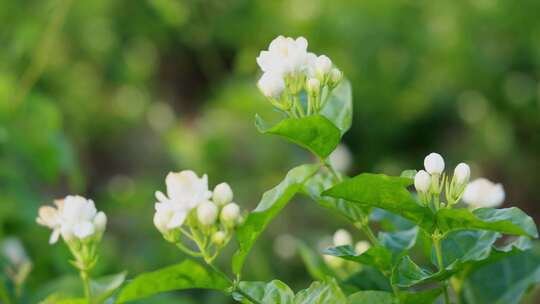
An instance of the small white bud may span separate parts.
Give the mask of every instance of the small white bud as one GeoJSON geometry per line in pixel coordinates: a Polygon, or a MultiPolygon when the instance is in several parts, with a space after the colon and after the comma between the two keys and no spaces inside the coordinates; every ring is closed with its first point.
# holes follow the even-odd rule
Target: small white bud
{"type": "Polygon", "coordinates": [[[360,241],[356,243],[355,250],[358,255],[360,255],[367,251],[371,246],[370,245],[367,241],[360,241]]]}
{"type": "Polygon", "coordinates": [[[197,217],[199,221],[202,225],[208,226],[214,224],[217,218],[218,212],[216,205],[209,201],[208,201],[201,203],[197,208],[197,217]]]}
{"type": "Polygon", "coordinates": [[[227,183],[223,182],[223,183],[218,184],[215,188],[213,192],[213,202],[219,206],[225,205],[229,203],[233,200],[233,192],[231,188],[227,183]]]}
{"type": "Polygon", "coordinates": [[[419,170],[415,176],[414,181],[414,185],[417,191],[423,193],[425,193],[429,191],[431,183],[431,177],[426,171],[422,170],[419,170]]]}
{"type": "Polygon", "coordinates": [[[343,76],[342,72],[338,69],[337,68],[333,68],[330,72],[330,78],[329,76],[330,84],[333,88],[334,87],[342,80],[343,76]]]}
{"type": "Polygon", "coordinates": [[[240,214],[240,210],[239,206],[235,203],[230,203],[223,207],[220,217],[221,219],[224,223],[235,223],[238,218],[239,218],[240,214]]]}
{"type": "Polygon", "coordinates": [[[212,240],[213,243],[219,246],[223,245],[225,241],[227,235],[226,234],[224,231],[216,231],[212,236],[211,240],[212,240]]]}
{"type": "Polygon", "coordinates": [[[338,229],[334,234],[333,238],[334,246],[338,246],[351,245],[352,243],[352,239],[351,235],[347,230],[343,229],[338,229]]]}
{"type": "Polygon", "coordinates": [[[321,83],[320,82],[318,79],[314,78],[311,78],[306,81],[306,89],[308,92],[317,93],[319,92],[321,83]]]}
{"type": "Polygon", "coordinates": [[[470,167],[465,163],[461,163],[456,166],[456,167],[454,171],[454,177],[456,178],[456,182],[461,185],[467,182],[470,176],[470,167]]]}
{"type": "Polygon", "coordinates": [[[258,85],[259,90],[263,93],[264,96],[271,98],[278,99],[281,95],[285,88],[285,83],[282,77],[278,75],[269,72],[265,72],[259,80],[258,85]]]}
{"type": "Polygon", "coordinates": [[[331,71],[332,67],[332,61],[325,55],[322,55],[318,56],[315,62],[315,66],[317,75],[322,76],[326,75],[327,74],[331,71]]]}
{"type": "Polygon", "coordinates": [[[101,211],[97,213],[94,219],[94,224],[97,231],[101,232],[105,231],[106,226],[107,222],[107,218],[105,213],[101,211]]]}
{"type": "Polygon", "coordinates": [[[424,166],[427,172],[431,174],[441,174],[444,170],[445,165],[444,160],[440,154],[436,153],[431,153],[425,157],[424,162],[424,166]]]}

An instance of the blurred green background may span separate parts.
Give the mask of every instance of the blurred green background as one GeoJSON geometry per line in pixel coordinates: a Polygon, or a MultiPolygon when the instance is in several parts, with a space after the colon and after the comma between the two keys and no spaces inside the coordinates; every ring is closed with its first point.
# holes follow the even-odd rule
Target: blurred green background
{"type": "MultiPolygon", "coordinates": [[[[24,289],[29,302],[43,295],[65,275],[77,275],[67,261],[69,253],[63,244],[48,245],[49,230],[34,224],[38,206],[70,193],[78,193],[94,199],[110,220],[96,275],[129,269],[129,276],[181,261],[185,257],[162,237],[152,225],[154,190],[163,190],[166,172],[189,169],[208,174],[211,186],[226,180],[235,190],[235,201],[245,208],[254,209],[263,191],[274,186],[292,166],[311,161],[309,154],[279,139],[259,135],[254,128],[254,114],[276,115],[255,87],[259,73],[254,59],[276,35],[306,36],[311,52],[327,54],[352,82],[355,108],[353,127],[344,139],[354,159],[350,174],[370,171],[397,175],[404,169],[421,167],[423,157],[433,150],[444,155],[449,169],[462,160],[473,165],[473,177],[484,176],[504,184],[508,205],[516,205],[540,220],[540,30],[540,1],[467,0],[459,1],[322,0],[262,1],[236,0],[161,0],[133,1],[9,0],[0,2],[0,238],[18,237],[35,265],[24,289]]],[[[295,288],[305,287],[310,278],[297,254],[276,249],[290,244],[284,233],[303,240],[314,248],[321,238],[346,225],[343,219],[328,213],[309,200],[296,199],[270,227],[248,260],[246,280],[281,279],[295,288]]],[[[212,292],[178,292],[151,299],[148,303],[228,303],[222,295],[212,292]]],[[[227,267],[228,253],[219,260],[223,268],[227,267]]]]}

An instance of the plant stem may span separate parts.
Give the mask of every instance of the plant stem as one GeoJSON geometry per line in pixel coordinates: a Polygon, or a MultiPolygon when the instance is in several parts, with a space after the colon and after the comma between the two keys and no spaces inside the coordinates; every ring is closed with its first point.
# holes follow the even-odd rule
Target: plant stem
{"type": "Polygon", "coordinates": [[[89,304],[92,303],[91,300],[90,282],[88,272],[87,270],[82,269],[81,271],[80,269],[80,274],[83,284],[83,286],[85,298],[89,304]]]}
{"type": "Polygon", "coordinates": [[[374,246],[378,246],[379,245],[379,241],[378,240],[375,236],[373,232],[367,223],[366,224],[361,226],[361,229],[366,235],[370,241],[374,246]]]}
{"type": "MultiPolygon", "coordinates": [[[[441,237],[438,231],[434,231],[436,232],[432,235],[432,239],[434,244],[436,255],[439,271],[444,271],[445,267],[444,266],[442,253],[441,244],[441,237]]],[[[448,289],[448,283],[446,279],[443,283],[443,290],[445,301],[446,304],[447,304],[451,303],[449,298],[448,289]]]]}

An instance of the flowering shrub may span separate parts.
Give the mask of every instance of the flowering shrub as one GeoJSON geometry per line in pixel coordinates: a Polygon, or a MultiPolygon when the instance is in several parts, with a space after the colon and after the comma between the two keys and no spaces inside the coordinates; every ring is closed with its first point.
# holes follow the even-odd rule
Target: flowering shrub
{"type": "Polygon", "coordinates": [[[302,37],[296,39],[279,36],[256,59],[263,73],[258,83],[259,89],[275,109],[283,113],[283,119],[272,124],[257,115],[256,126],[261,133],[280,136],[310,151],[317,159],[317,163],[301,165],[290,170],[278,185],[264,193],[257,207],[250,212],[243,212],[238,204],[233,202],[234,192],[227,183],[219,183],[211,192],[207,177],[188,170],[166,175],[166,194],[157,190],[153,223],[165,240],[192,258],[181,263],[139,275],[124,284],[125,272],[96,280],[90,279],[90,271],[98,261],[98,245],[104,233],[107,219],[104,213],[97,212],[93,201],[79,196],[70,196],[55,202],[56,208],[48,206],[40,208],[37,222],[53,230],[50,242],[55,243],[61,236],[73,255],[73,265],[79,270],[84,288],[84,298],[70,298],[56,292],[42,303],[122,303],[142,299],[167,291],[197,288],[215,289],[229,294],[237,301],[243,303],[412,303],[518,303],[531,285],[539,280],[537,272],[532,274],[518,270],[539,262],[527,253],[538,233],[532,218],[516,207],[498,209],[505,197],[503,186],[482,178],[469,182],[471,171],[467,163],[458,164],[451,175],[446,172],[444,158],[436,152],[426,155],[423,170],[406,170],[399,176],[365,173],[349,178],[343,174],[346,161],[337,166],[336,152],[343,154],[339,144],[352,122],[352,105],[350,85],[328,57],[308,52],[308,42],[302,37]],[[317,280],[306,289],[295,292],[282,281],[254,282],[245,280],[242,275],[244,263],[259,236],[295,195],[301,193],[307,195],[318,204],[341,215],[364,235],[366,239],[355,242],[350,232],[339,229],[334,235],[332,245],[319,254],[305,245],[301,249],[307,268],[317,280]],[[231,270],[218,269],[214,261],[233,238],[238,245],[231,262],[231,270]],[[485,277],[502,281],[501,290],[484,295],[485,277]],[[410,250],[419,245],[425,254],[426,265],[422,265],[410,255],[410,250]],[[492,277],[500,268],[507,270],[492,277]],[[379,228],[377,236],[373,231],[374,226],[379,228]]]}

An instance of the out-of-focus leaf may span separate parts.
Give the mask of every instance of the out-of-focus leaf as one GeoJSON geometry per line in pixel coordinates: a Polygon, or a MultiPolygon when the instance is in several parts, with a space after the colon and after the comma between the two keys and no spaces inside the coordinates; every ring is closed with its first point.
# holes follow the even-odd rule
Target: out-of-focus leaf
{"type": "Polygon", "coordinates": [[[405,170],[401,172],[400,177],[407,178],[414,180],[415,177],[417,173],[417,170],[411,169],[407,170],[405,170]]]}
{"type": "Polygon", "coordinates": [[[320,114],[324,116],[330,120],[340,131],[342,135],[346,133],[351,126],[352,122],[353,111],[352,92],[351,85],[349,81],[344,79],[339,86],[334,89],[325,107],[321,110],[320,114]]]}
{"type": "Polygon", "coordinates": [[[358,221],[364,217],[370,212],[369,207],[364,207],[358,204],[341,199],[338,199],[326,196],[322,198],[321,193],[333,185],[333,177],[328,172],[319,172],[311,178],[305,183],[303,192],[304,192],[320,205],[336,212],[345,217],[353,223],[358,221]]]}
{"type": "Polygon", "coordinates": [[[239,248],[234,254],[232,263],[233,273],[238,274],[241,272],[245,259],[258,237],[275,216],[283,209],[290,200],[302,187],[305,182],[319,169],[318,165],[301,165],[290,170],[282,182],[272,189],[264,193],[262,198],[255,210],[250,212],[243,225],[238,228],[235,234],[239,244],[239,248]]]}
{"type": "Polygon", "coordinates": [[[533,219],[521,210],[515,207],[501,209],[487,208],[480,208],[472,211],[464,208],[456,209],[449,209],[445,208],[438,211],[437,216],[437,222],[440,229],[445,232],[468,229],[478,229],[494,231],[508,234],[512,234],[533,237],[538,237],[537,229],[533,219]]]}
{"type": "Polygon", "coordinates": [[[383,291],[374,291],[368,290],[370,291],[361,291],[350,295],[348,299],[348,303],[353,304],[395,304],[395,299],[392,293],[383,291]]]}
{"type": "Polygon", "coordinates": [[[298,242],[298,249],[301,257],[304,262],[308,271],[313,278],[317,280],[323,280],[327,277],[335,276],[333,272],[327,265],[322,258],[321,255],[316,253],[310,248],[302,242],[298,242]]]}
{"type": "Polygon", "coordinates": [[[297,293],[294,300],[294,304],[344,304],[348,303],[346,297],[334,279],[332,279],[325,282],[313,282],[310,287],[301,291],[297,293]]]}
{"type": "Polygon", "coordinates": [[[433,219],[433,215],[430,209],[419,205],[413,198],[406,187],[412,184],[412,180],[407,178],[386,176],[382,174],[376,174],[364,173],[341,183],[322,193],[324,195],[343,199],[361,204],[365,206],[380,208],[399,215],[410,220],[429,231],[433,228],[434,224],[433,219]]]}
{"type": "Polygon", "coordinates": [[[375,246],[371,247],[366,251],[359,255],[357,254],[352,246],[348,245],[343,245],[345,246],[341,246],[325,249],[322,253],[326,255],[330,255],[342,258],[346,260],[352,261],[363,264],[375,267],[384,271],[390,270],[392,265],[392,253],[387,249],[383,247],[379,246],[375,246]]]}
{"type": "Polygon", "coordinates": [[[389,232],[395,232],[399,231],[408,230],[416,226],[413,222],[404,218],[401,216],[379,208],[374,208],[369,217],[370,221],[379,223],[382,229],[389,232]]]}
{"type": "Polygon", "coordinates": [[[391,251],[395,254],[400,254],[400,253],[413,247],[416,242],[419,230],[418,227],[413,227],[413,228],[406,230],[394,232],[379,232],[378,237],[380,244],[391,251]]]}
{"type": "Polygon", "coordinates": [[[123,303],[129,301],[145,298],[159,293],[176,290],[193,289],[201,288],[208,289],[212,289],[224,291],[230,286],[229,282],[219,274],[208,270],[192,260],[186,260],[182,263],[139,275],[129,282],[119,293],[116,303],[123,303]]]}
{"type": "Polygon", "coordinates": [[[104,301],[113,295],[118,288],[122,285],[125,280],[127,272],[121,272],[121,273],[110,275],[94,280],[90,282],[91,293],[98,303],[104,301]]]}
{"type": "Polygon", "coordinates": [[[356,291],[363,290],[374,290],[391,291],[391,287],[387,278],[377,269],[373,267],[369,266],[363,266],[360,270],[352,275],[341,283],[350,290],[356,291]]]}
{"type": "Polygon", "coordinates": [[[326,117],[319,115],[314,115],[301,118],[290,118],[284,119],[272,126],[257,115],[256,122],[257,129],[264,134],[271,134],[280,136],[305,148],[321,158],[326,159],[337,146],[340,140],[340,130],[330,121],[326,117]]]}
{"type": "Polygon", "coordinates": [[[540,252],[538,247],[533,249],[507,256],[493,263],[487,264],[477,268],[469,273],[465,280],[461,297],[468,303],[472,304],[479,303],[507,304],[520,303],[525,293],[531,286],[540,282],[540,252]]]}

